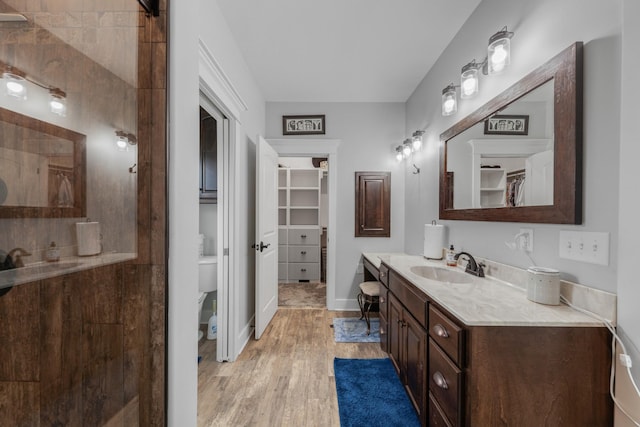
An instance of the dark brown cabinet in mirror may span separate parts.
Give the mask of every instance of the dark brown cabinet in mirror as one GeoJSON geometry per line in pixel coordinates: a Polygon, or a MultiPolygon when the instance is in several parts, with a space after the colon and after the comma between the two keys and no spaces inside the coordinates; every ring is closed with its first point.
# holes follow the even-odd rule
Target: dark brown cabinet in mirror
{"type": "Polygon", "coordinates": [[[0,107],[0,218],[47,218],[80,217],[86,216],[85,147],[86,137],[82,134],[5,109],[0,107]]]}
{"type": "Polygon", "coordinates": [[[582,220],[582,129],[583,43],[577,42],[440,135],[440,219],[539,223],[580,224],[582,220]],[[515,124],[512,130],[499,128],[501,117],[511,119],[515,124]],[[484,125],[486,120],[491,118],[494,129],[484,125]]]}

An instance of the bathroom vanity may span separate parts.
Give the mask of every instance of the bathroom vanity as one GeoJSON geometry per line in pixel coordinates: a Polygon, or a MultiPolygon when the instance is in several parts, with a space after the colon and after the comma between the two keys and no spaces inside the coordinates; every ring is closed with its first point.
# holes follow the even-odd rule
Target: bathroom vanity
{"type": "Polygon", "coordinates": [[[524,289],[490,277],[478,278],[439,262],[426,260],[422,257],[396,254],[364,254],[364,264],[368,275],[378,276],[383,286],[380,297],[380,324],[381,346],[389,355],[423,425],[438,426],[608,426],[613,424],[613,405],[609,395],[610,347],[610,333],[600,322],[565,305],[547,306],[528,301],[524,289]]]}

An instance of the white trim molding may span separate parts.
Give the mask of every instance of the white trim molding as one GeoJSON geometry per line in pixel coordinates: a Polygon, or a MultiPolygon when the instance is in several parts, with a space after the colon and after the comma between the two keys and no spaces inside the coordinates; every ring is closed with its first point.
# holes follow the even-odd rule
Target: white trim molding
{"type": "Polygon", "coordinates": [[[198,43],[199,75],[201,90],[214,101],[218,104],[225,105],[231,115],[238,121],[240,117],[240,113],[247,111],[248,107],[246,103],[205,43],[199,38],[198,43]]]}

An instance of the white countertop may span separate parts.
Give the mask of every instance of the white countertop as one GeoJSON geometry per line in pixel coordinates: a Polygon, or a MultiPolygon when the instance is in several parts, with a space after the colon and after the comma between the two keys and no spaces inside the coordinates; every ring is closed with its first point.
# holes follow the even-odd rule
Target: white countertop
{"type": "Polygon", "coordinates": [[[418,288],[468,326],[502,326],[589,327],[604,326],[601,322],[563,304],[556,306],[539,304],[528,300],[524,289],[491,277],[479,278],[469,275],[469,283],[460,284],[442,282],[424,278],[410,271],[412,266],[432,266],[460,271],[465,270],[454,267],[447,267],[443,261],[428,260],[421,256],[392,253],[363,253],[364,257],[378,268],[382,261],[418,288]]]}
{"type": "Polygon", "coordinates": [[[71,273],[134,259],[137,257],[137,253],[118,253],[113,252],[90,256],[78,256],[62,258],[58,261],[54,262],[49,262],[43,261],[26,265],[15,269],[0,271],[0,289],[71,273]]]}

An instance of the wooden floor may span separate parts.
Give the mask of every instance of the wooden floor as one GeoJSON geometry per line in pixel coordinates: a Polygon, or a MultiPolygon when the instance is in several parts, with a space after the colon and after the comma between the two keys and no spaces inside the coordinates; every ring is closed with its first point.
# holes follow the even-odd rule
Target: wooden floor
{"type": "Polygon", "coordinates": [[[378,343],[335,343],[331,326],[333,317],[360,317],[358,312],[330,312],[326,309],[306,308],[280,308],[259,342],[252,339],[235,362],[227,363],[215,363],[215,341],[201,340],[198,353],[202,356],[198,376],[198,426],[340,426],[333,369],[333,357],[348,358],[377,358],[386,357],[378,343]]]}

